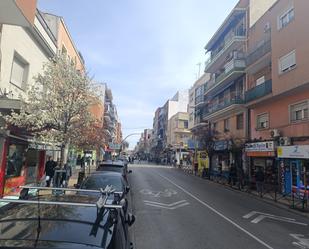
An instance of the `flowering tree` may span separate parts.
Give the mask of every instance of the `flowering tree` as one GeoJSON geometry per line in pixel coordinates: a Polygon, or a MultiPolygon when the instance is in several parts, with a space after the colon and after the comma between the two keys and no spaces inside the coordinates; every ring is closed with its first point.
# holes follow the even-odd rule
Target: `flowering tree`
{"type": "Polygon", "coordinates": [[[20,112],[13,112],[8,116],[6,116],[6,121],[10,124],[27,129],[34,135],[42,140],[61,144],[61,165],[67,160],[67,153],[70,143],[75,141],[76,137],[81,136],[81,131],[92,125],[93,119],[88,107],[90,103],[95,95],[95,89],[87,75],[77,71],[74,63],[66,57],[62,55],[58,55],[44,65],[43,74],[38,74],[35,78],[35,84],[31,86],[27,93],[27,98],[23,99],[23,104],[20,112]]]}

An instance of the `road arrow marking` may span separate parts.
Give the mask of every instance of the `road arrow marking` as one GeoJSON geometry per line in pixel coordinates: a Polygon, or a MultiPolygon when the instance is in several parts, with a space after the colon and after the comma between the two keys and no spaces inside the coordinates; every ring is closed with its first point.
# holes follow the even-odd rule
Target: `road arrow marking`
{"type": "Polygon", "coordinates": [[[309,248],[309,238],[306,238],[304,235],[300,234],[291,234],[289,235],[293,237],[293,238],[297,240],[297,242],[293,242],[292,244],[296,247],[303,249],[305,249],[309,248]]]}
{"type": "Polygon", "coordinates": [[[184,206],[189,205],[189,202],[185,201],[187,200],[182,200],[174,203],[168,204],[156,202],[149,201],[145,200],[144,203],[144,204],[149,206],[161,208],[166,209],[173,210],[184,206]]]}
{"type": "Polygon", "coordinates": [[[308,224],[300,222],[297,222],[295,219],[291,218],[284,217],[280,216],[277,216],[270,214],[254,211],[251,212],[243,216],[243,218],[248,219],[252,217],[257,214],[259,215],[250,222],[256,224],[258,223],[264,219],[267,218],[280,221],[291,223],[304,226],[307,226],[308,224]]]}

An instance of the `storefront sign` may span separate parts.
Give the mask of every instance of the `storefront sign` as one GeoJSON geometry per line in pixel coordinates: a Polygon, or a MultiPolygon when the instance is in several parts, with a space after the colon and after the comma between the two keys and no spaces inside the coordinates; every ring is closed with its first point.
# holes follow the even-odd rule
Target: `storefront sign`
{"type": "Polygon", "coordinates": [[[249,143],[245,144],[245,151],[248,152],[274,152],[275,148],[274,146],[274,142],[272,141],[269,141],[265,142],[249,143]]]}
{"type": "Polygon", "coordinates": [[[277,151],[279,159],[280,158],[288,158],[309,159],[309,145],[296,145],[294,146],[282,146],[278,147],[277,151]]]}
{"type": "Polygon", "coordinates": [[[52,146],[47,144],[41,144],[31,143],[28,145],[28,149],[43,150],[50,150],[50,151],[54,150],[52,146]]]}

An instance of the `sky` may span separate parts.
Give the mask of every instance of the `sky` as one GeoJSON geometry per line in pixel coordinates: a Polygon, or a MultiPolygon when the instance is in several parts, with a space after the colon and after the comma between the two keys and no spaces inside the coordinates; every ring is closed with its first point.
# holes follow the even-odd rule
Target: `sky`
{"type": "MultiPolygon", "coordinates": [[[[173,97],[178,90],[189,89],[195,81],[199,72],[198,63],[201,63],[201,74],[203,69],[206,58],[204,47],[237,2],[237,0],[135,0],[38,0],[38,6],[40,10],[58,15],[63,17],[76,46],[81,52],[85,60],[87,69],[90,75],[98,82],[105,82],[112,89],[114,101],[117,107],[119,117],[122,124],[124,138],[131,133],[140,133],[147,128],[152,128],[154,113],[157,108],[164,105],[167,100],[173,97]]],[[[128,140],[130,148],[134,147],[139,138],[138,136],[130,136],[128,140]]]]}

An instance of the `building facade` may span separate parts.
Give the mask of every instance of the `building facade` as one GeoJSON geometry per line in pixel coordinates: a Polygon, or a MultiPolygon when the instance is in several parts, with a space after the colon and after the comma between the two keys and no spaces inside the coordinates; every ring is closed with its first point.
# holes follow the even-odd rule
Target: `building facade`
{"type": "Polygon", "coordinates": [[[246,67],[245,60],[248,20],[248,13],[249,1],[244,0],[239,2],[210,40],[205,47],[210,57],[205,66],[205,72],[210,74],[210,80],[205,83],[204,90],[204,105],[198,111],[197,120],[208,124],[211,129],[215,130],[217,134],[215,140],[214,151],[215,151],[211,164],[213,166],[212,170],[214,174],[220,172],[228,174],[231,165],[234,164],[238,166],[242,166],[243,149],[246,139],[246,128],[245,124],[247,119],[244,94],[246,83],[245,69],[246,67]]]}
{"type": "MultiPolygon", "coordinates": [[[[6,6],[10,9],[10,13],[18,20],[20,19],[21,23],[13,23],[13,25],[8,21],[1,25],[1,59],[0,82],[1,95],[0,98],[0,110],[2,114],[8,114],[12,109],[16,111],[20,110],[21,106],[21,102],[19,97],[27,98],[27,88],[35,84],[33,77],[42,72],[43,64],[56,54],[57,48],[56,40],[39,11],[36,11],[36,6],[34,1],[29,1],[29,5],[19,4],[19,1],[10,1],[15,5],[6,6]],[[16,15],[21,11],[25,19],[14,15],[13,7],[15,6],[16,15]]],[[[5,195],[14,195],[19,193],[16,187],[25,184],[36,184],[44,174],[44,167],[46,152],[54,149],[54,147],[45,143],[34,142],[32,136],[23,129],[11,126],[6,129],[1,129],[0,134],[0,149],[1,153],[0,172],[0,196],[5,195]]],[[[2,128],[5,123],[3,119],[0,119],[2,128]]]]}

